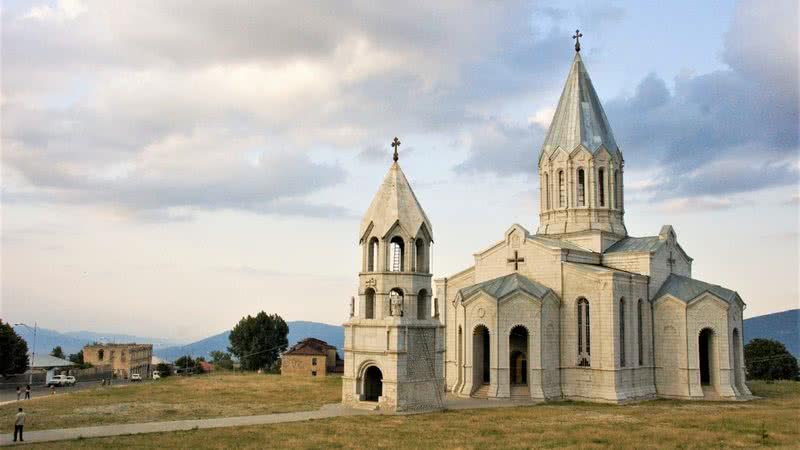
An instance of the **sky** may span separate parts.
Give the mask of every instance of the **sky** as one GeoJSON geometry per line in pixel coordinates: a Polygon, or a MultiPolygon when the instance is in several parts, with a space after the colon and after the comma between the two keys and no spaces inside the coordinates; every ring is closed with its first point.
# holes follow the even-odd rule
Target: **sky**
{"type": "Polygon", "coordinates": [[[673,224],[682,247],[694,258],[693,277],[737,290],[747,304],[746,317],[799,307],[800,145],[798,135],[798,4],[794,1],[583,1],[557,2],[409,1],[400,6],[386,2],[108,1],[100,0],[6,1],[2,5],[2,163],[1,318],[65,331],[88,330],[192,340],[231,328],[242,316],[263,310],[286,318],[340,324],[347,319],[350,297],[357,293],[359,222],[391,163],[391,138],[400,137],[400,163],[433,225],[432,271],[437,279],[471,266],[474,253],[498,241],[513,222],[535,231],[538,224],[538,154],[574,54],[572,33],[581,28],[583,58],[626,160],[626,225],[631,236],[656,235],[663,224],[673,224]]]}

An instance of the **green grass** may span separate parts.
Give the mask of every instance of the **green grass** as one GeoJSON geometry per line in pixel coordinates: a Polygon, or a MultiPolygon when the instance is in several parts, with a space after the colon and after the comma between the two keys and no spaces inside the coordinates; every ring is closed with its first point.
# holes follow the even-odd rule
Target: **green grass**
{"type": "Polygon", "coordinates": [[[658,400],[623,406],[569,402],[510,408],[464,410],[406,416],[357,416],[287,424],[201,430],[73,441],[42,445],[41,448],[85,449],[90,448],[288,448],[292,449],[323,448],[393,448],[406,449],[429,448],[484,449],[562,448],[571,447],[592,449],[609,448],[797,448],[800,444],[800,382],[784,382],[769,384],[756,382],[751,385],[755,395],[766,398],[749,402],[699,402],[658,400]]]}
{"type": "Polygon", "coordinates": [[[41,397],[28,401],[0,406],[0,417],[12,417],[20,405],[28,415],[25,431],[113,424],[233,416],[255,415],[317,409],[324,404],[338,402],[341,396],[341,381],[339,377],[289,378],[276,375],[237,374],[220,374],[186,377],[170,377],[150,383],[107,387],[47,397],[41,397]]]}

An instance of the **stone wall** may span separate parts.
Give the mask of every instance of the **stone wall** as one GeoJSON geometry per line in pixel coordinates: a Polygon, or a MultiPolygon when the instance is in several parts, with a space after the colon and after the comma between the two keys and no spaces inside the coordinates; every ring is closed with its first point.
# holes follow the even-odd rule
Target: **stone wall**
{"type": "Polygon", "coordinates": [[[326,361],[326,357],[321,355],[283,355],[281,358],[281,375],[298,376],[323,376],[327,375],[326,361]]]}

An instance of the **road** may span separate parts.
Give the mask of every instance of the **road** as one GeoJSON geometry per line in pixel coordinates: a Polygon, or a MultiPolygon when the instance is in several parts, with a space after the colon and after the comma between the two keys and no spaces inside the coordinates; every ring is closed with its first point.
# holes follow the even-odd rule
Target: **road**
{"type": "MultiPolygon", "coordinates": [[[[85,381],[76,383],[76,385],[67,387],[56,387],[55,390],[56,394],[86,390],[100,387],[100,381],[85,381]]],[[[31,390],[31,397],[33,398],[51,395],[50,388],[42,385],[34,385],[31,390]]],[[[15,389],[0,389],[0,403],[10,401],[16,400],[16,393],[15,389]]],[[[112,385],[126,385],[130,383],[128,380],[114,380],[112,385]]],[[[22,398],[24,398],[24,391],[25,385],[21,385],[22,393],[22,398]]]]}

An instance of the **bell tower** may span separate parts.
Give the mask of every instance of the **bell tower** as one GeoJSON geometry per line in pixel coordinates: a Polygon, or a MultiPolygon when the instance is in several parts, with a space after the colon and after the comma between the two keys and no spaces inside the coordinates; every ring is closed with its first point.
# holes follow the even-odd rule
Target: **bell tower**
{"type": "Polygon", "coordinates": [[[575,57],[539,156],[540,196],[540,223],[537,234],[549,235],[574,242],[589,249],[600,252],[628,234],[623,220],[624,212],[623,179],[624,160],[580,54],[580,32],[576,29],[575,57]]]}
{"type": "Polygon", "coordinates": [[[416,197],[398,162],[399,138],[391,142],[394,149],[393,162],[361,222],[359,236],[362,258],[359,279],[358,302],[351,305],[351,317],[345,324],[343,399],[344,404],[379,408],[390,412],[438,409],[443,407],[444,384],[443,377],[444,327],[432,309],[430,259],[430,248],[433,241],[432,226],[416,197]]]}

